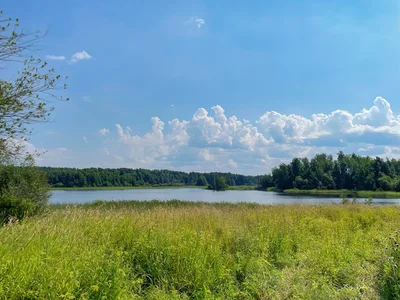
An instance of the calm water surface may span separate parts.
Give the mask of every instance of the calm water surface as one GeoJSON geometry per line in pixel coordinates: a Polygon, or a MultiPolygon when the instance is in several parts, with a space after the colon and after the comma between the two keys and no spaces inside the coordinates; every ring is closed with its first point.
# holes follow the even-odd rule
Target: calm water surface
{"type": "MultiPolygon", "coordinates": [[[[165,201],[173,199],[191,201],[216,202],[229,202],[233,203],[244,202],[275,205],[273,204],[291,204],[295,203],[312,204],[321,204],[340,203],[342,199],[336,198],[329,198],[313,196],[295,196],[283,195],[278,193],[257,191],[250,190],[246,191],[237,191],[233,190],[229,191],[218,192],[194,188],[182,188],[174,189],[142,189],[120,190],[89,190],[53,191],[50,199],[50,203],[72,204],[83,203],[89,203],[98,200],[112,201],[121,200],[158,200],[165,201]]],[[[379,205],[400,205],[400,199],[373,199],[373,203],[379,205]]],[[[359,202],[363,202],[366,199],[358,199],[359,202]]]]}

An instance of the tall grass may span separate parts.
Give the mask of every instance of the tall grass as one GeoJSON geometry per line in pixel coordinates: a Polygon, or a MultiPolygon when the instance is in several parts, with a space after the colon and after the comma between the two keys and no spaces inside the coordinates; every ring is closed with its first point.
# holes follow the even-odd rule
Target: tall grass
{"type": "Polygon", "coordinates": [[[374,207],[363,205],[351,205],[307,206],[297,205],[265,206],[253,204],[211,204],[174,201],[165,203],[160,201],[107,203],[99,201],[91,205],[54,206],[46,215],[32,218],[0,228],[0,299],[7,299],[182,299],[376,299],[381,297],[389,299],[400,289],[399,281],[391,280],[396,273],[393,266],[400,258],[393,256],[393,242],[390,238],[400,226],[400,207],[374,207]]]}

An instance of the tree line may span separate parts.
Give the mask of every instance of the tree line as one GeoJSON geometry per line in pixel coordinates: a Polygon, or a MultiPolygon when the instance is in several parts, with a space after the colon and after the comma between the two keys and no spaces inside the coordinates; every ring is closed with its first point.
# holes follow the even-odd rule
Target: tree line
{"type": "Polygon", "coordinates": [[[86,168],[82,169],[72,168],[65,168],[39,167],[47,176],[49,184],[53,187],[65,188],[76,187],[110,187],[149,186],[204,186],[213,185],[216,178],[222,178],[227,185],[232,186],[257,186],[260,182],[262,176],[248,176],[237,174],[212,172],[214,173],[202,173],[192,172],[188,173],[176,171],[166,170],[133,169],[123,168],[114,169],[92,168],[86,168]]]}
{"type": "Polygon", "coordinates": [[[400,191],[400,160],[376,157],[374,158],[354,154],[345,155],[341,150],[335,160],[331,155],[323,154],[318,154],[310,160],[307,158],[295,158],[288,164],[283,163],[273,169],[271,173],[264,176],[261,180],[261,184],[262,188],[275,187],[280,190],[292,189],[295,188],[304,190],[317,189],[324,189],[331,190],[338,189],[361,190],[367,190],[374,191],[378,190],[389,191],[400,191]]]}

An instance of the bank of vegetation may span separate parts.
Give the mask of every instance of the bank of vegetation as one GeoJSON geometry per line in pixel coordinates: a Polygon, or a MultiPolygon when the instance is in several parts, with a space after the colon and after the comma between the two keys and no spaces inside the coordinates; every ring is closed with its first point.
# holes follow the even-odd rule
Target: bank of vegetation
{"type": "Polygon", "coordinates": [[[168,170],[158,170],[136,169],[121,168],[115,169],[93,168],[78,169],[76,168],[61,168],[41,167],[40,169],[47,175],[49,184],[54,188],[69,188],[86,187],[90,188],[109,187],[164,187],[195,186],[206,187],[215,183],[215,179],[221,178],[225,181],[225,185],[233,187],[238,186],[257,186],[260,182],[262,176],[247,176],[238,174],[214,172],[210,173],[204,173],[192,172],[188,173],[168,170]]]}
{"type": "Polygon", "coordinates": [[[339,196],[343,194],[361,197],[383,197],[400,198],[400,190],[400,160],[392,159],[383,159],[379,157],[372,158],[354,154],[346,155],[342,152],[339,152],[335,160],[331,155],[322,154],[318,154],[310,160],[307,158],[295,158],[288,164],[283,163],[272,170],[271,174],[264,175],[260,182],[262,189],[274,188],[279,191],[282,191],[293,194],[307,194],[330,195],[339,196]]]}
{"type": "Polygon", "coordinates": [[[322,197],[351,198],[364,198],[393,199],[400,199],[400,192],[386,191],[368,191],[346,190],[321,190],[315,189],[311,190],[289,189],[281,192],[286,195],[296,195],[301,196],[299,195],[316,196],[322,197]]]}
{"type": "Polygon", "coordinates": [[[175,201],[167,202],[97,202],[91,204],[70,206],[62,205],[51,207],[45,215],[29,218],[17,223],[11,223],[0,229],[0,299],[289,299],[398,299],[400,288],[400,279],[397,230],[400,224],[400,207],[376,207],[358,204],[317,206],[267,206],[252,204],[212,204],[175,201]]]}

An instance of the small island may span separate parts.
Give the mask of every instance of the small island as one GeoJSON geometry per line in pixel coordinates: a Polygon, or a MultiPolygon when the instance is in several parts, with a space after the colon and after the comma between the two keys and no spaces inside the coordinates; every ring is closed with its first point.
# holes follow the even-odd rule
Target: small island
{"type": "Polygon", "coordinates": [[[212,184],[208,185],[207,189],[217,191],[225,191],[228,187],[227,183],[225,178],[218,175],[215,175],[213,179],[213,180],[212,184]]]}

